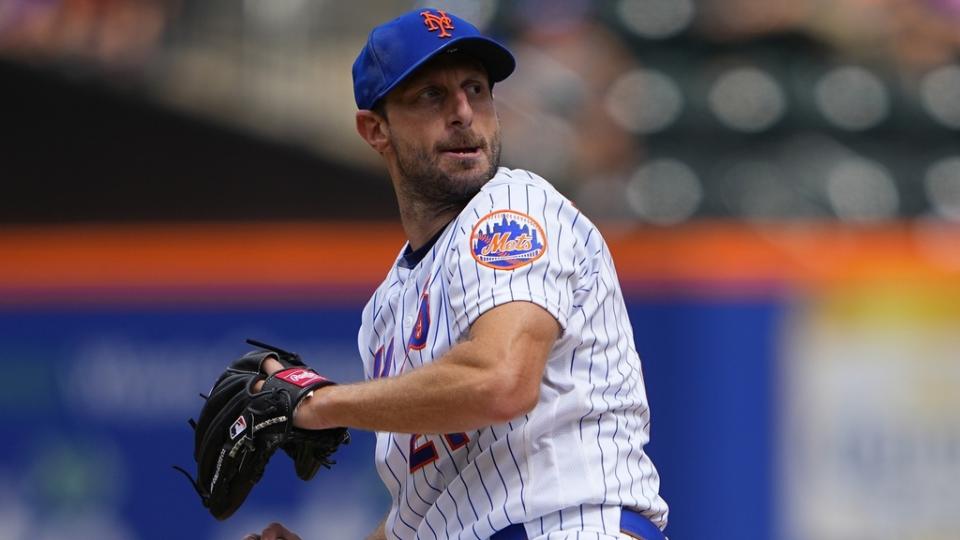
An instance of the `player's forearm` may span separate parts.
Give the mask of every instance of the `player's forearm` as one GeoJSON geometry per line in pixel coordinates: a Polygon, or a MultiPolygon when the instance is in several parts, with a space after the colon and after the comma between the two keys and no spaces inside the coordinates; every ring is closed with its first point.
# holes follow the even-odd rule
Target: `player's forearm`
{"type": "Polygon", "coordinates": [[[369,430],[409,433],[446,433],[471,430],[508,420],[530,409],[536,402],[536,395],[528,396],[529,391],[521,390],[507,377],[483,367],[482,363],[472,361],[475,355],[486,354],[474,344],[466,342],[453,348],[441,360],[398,376],[354,384],[326,387],[302,404],[297,413],[296,424],[308,428],[323,428],[331,426],[345,426],[369,430]]]}

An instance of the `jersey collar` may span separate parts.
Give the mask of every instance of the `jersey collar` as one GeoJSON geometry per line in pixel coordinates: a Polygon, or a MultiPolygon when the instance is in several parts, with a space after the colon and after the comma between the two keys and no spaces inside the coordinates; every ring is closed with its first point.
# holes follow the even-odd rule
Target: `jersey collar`
{"type": "Polygon", "coordinates": [[[398,264],[401,268],[412,269],[419,264],[443,234],[449,224],[448,222],[434,237],[432,237],[427,243],[416,250],[412,250],[408,242],[406,247],[402,255],[399,260],[398,264]]]}

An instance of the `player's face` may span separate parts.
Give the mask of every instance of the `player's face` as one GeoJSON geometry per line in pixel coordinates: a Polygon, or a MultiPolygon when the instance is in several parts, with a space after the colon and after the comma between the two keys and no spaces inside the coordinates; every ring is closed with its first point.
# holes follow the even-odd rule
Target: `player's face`
{"type": "Polygon", "coordinates": [[[456,55],[445,55],[420,70],[388,96],[387,103],[390,148],[395,156],[395,163],[404,180],[403,188],[424,201],[445,204],[463,204],[475,195],[496,172],[500,155],[500,128],[487,75],[482,66],[471,59],[456,55]]]}

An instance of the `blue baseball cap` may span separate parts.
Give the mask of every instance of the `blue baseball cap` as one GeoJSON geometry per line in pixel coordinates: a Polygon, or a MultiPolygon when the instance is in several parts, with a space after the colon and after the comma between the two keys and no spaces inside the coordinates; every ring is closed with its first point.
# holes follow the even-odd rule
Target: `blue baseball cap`
{"type": "Polygon", "coordinates": [[[513,72],[516,64],[514,57],[506,47],[494,40],[483,35],[474,25],[450,13],[435,9],[420,9],[407,13],[372,30],[364,47],[353,64],[352,70],[356,103],[359,109],[370,109],[383,97],[421,66],[442,52],[463,51],[478,59],[484,66],[492,83],[502,81],[513,72]]]}

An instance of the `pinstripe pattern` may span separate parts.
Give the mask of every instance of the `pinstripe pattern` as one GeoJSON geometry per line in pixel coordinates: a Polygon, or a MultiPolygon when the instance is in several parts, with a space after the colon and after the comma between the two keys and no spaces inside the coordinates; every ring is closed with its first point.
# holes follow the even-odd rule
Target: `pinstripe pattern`
{"type": "Polygon", "coordinates": [[[396,263],[365,308],[358,342],[367,378],[396,375],[434,361],[465,336],[471,324],[489,308],[519,300],[537,303],[556,318],[563,330],[548,359],[538,405],[528,414],[506,423],[466,434],[470,443],[454,449],[442,436],[419,436],[411,446],[409,434],[377,433],[376,465],[394,502],[385,527],[388,539],[484,539],[512,523],[524,523],[530,539],[616,538],[621,505],[637,508],[659,526],[666,526],[667,506],[659,495],[659,476],[643,449],[649,438],[650,418],[640,364],[614,266],[605,243],[594,225],[544,180],[526,171],[501,168],[412,269],[396,263]],[[481,218],[504,209],[529,215],[544,229],[546,252],[533,262],[508,271],[482,265],[472,256],[471,231],[481,218]],[[418,350],[407,347],[427,285],[430,320],[425,346],[418,350]],[[436,458],[411,470],[411,448],[430,454],[430,443],[436,458]]]}

